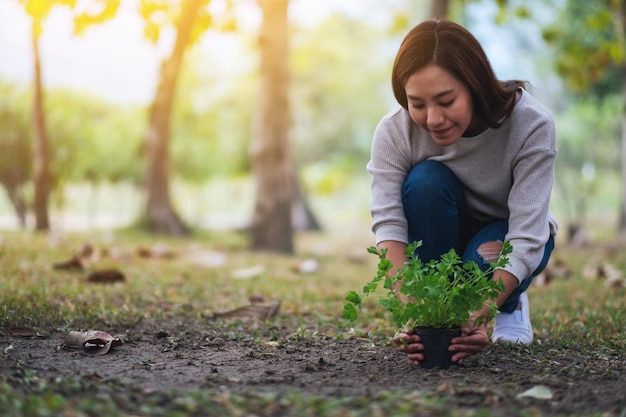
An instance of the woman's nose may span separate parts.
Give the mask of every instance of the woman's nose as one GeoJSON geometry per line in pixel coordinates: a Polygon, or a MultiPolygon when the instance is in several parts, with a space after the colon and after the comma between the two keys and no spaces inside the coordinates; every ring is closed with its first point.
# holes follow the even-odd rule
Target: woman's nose
{"type": "Polygon", "coordinates": [[[444,120],[443,113],[440,108],[436,106],[432,106],[428,108],[427,115],[427,126],[432,127],[434,127],[438,126],[442,124],[444,120]]]}

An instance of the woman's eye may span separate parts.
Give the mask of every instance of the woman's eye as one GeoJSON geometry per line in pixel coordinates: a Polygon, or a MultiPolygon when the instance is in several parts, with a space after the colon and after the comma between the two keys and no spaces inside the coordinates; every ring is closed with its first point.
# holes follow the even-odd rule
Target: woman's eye
{"type": "Polygon", "coordinates": [[[454,102],[456,100],[452,100],[444,103],[439,104],[443,107],[447,107],[451,106],[454,102]]]}
{"type": "Polygon", "coordinates": [[[419,105],[418,104],[411,106],[415,109],[420,110],[424,108],[426,106],[419,104],[419,105]]]}

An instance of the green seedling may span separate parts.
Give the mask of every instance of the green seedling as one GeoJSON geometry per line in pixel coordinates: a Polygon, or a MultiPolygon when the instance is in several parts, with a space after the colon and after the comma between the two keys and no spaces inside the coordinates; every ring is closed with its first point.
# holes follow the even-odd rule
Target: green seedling
{"type": "Polygon", "coordinates": [[[379,256],[378,270],[374,278],[364,286],[360,295],[353,290],[344,298],[349,302],[344,305],[342,317],[351,321],[356,320],[358,315],[357,307],[360,307],[364,297],[373,295],[382,281],[386,294],[379,299],[380,304],[391,313],[393,322],[400,327],[417,327],[450,328],[461,327],[467,323],[471,314],[481,309],[484,303],[489,303],[489,314],[476,317],[474,322],[477,326],[494,318],[498,307],[492,300],[505,289],[502,280],[493,280],[489,278],[495,269],[504,267],[508,262],[508,256],[512,250],[510,242],[505,242],[499,257],[486,271],[482,271],[476,263],[471,261],[463,263],[459,255],[452,249],[438,260],[433,260],[425,263],[416,255],[415,250],[421,245],[421,241],[407,246],[405,253],[408,259],[402,267],[398,268],[395,274],[389,274],[394,265],[386,258],[386,249],[379,251],[374,247],[369,247],[368,252],[379,256]]]}

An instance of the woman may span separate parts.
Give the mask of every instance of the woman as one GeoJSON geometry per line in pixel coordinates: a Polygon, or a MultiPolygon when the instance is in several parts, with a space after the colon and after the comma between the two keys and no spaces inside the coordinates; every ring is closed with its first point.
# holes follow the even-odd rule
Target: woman
{"type": "MultiPolygon", "coordinates": [[[[544,269],[553,250],[557,224],[549,209],[556,153],[555,127],[550,113],[526,91],[524,82],[515,80],[502,82],[497,79],[479,42],[462,26],[446,20],[428,20],[413,28],[405,38],[396,57],[392,74],[392,84],[395,96],[401,107],[384,116],[375,131],[368,171],[372,176],[371,212],[377,248],[387,250],[387,257],[397,268],[405,262],[404,250],[409,242],[423,240],[423,245],[416,250],[421,260],[437,259],[453,247],[466,261],[472,260],[485,268],[497,259],[504,241],[509,240],[513,248],[507,267],[495,271],[492,279],[502,279],[507,289],[495,300],[500,311],[495,320],[491,341],[530,344],[533,338],[526,290],[534,277],[544,269]]],[[[474,326],[471,318],[459,337],[452,340],[453,362],[461,364],[464,358],[484,350],[489,341],[485,325],[474,326]]],[[[418,366],[423,357],[421,339],[409,331],[396,339],[399,348],[418,366]]]]}

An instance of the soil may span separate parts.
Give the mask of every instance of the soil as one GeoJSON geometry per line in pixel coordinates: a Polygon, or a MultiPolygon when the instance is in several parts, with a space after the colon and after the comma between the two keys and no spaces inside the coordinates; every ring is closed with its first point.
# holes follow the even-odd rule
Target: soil
{"type": "Polygon", "coordinates": [[[490,345],[486,351],[446,370],[418,368],[385,341],[353,337],[333,337],[287,324],[222,323],[190,319],[177,322],[143,323],[128,329],[118,329],[124,344],[103,355],[92,355],[64,345],[62,332],[25,338],[12,336],[9,331],[0,329],[0,373],[6,376],[28,370],[51,381],[60,377],[71,377],[83,381],[121,381],[119,390],[128,389],[128,384],[138,387],[145,393],[182,393],[211,388],[237,393],[284,393],[298,391],[304,395],[328,398],[374,398],[382,392],[411,394],[420,397],[434,396],[459,410],[484,408],[507,415],[522,415],[526,412],[536,415],[587,415],[624,416],[626,411],[626,359],[623,354],[600,348],[593,352],[579,350],[573,345],[569,349],[537,343],[529,347],[490,345]],[[536,386],[546,387],[552,395],[551,399],[518,396],[536,386]]]}

